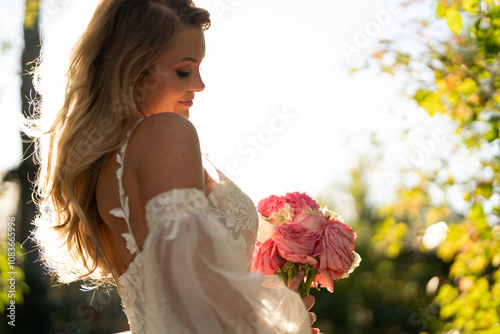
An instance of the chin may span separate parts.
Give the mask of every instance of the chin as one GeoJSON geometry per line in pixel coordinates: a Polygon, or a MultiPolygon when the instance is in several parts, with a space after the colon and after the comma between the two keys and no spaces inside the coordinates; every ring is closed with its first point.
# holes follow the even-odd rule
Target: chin
{"type": "Polygon", "coordinates": [[[189,119],[190,113],[189,114],[189,109],[185,110],[179,110],[175,111],[175,113],[185,117],[189,119]]]}
{"type": "Polygon", "coordinates": [[[190,106],[182,105],[184,104],[179,103],[174,110],[175,110],[175,114],[176,113],[183,116],[187,118],[189,118],[190,112],[190,106]]]}

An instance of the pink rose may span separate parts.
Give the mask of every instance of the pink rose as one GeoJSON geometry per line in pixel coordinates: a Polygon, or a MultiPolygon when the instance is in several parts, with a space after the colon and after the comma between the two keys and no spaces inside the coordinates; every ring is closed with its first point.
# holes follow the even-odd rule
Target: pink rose
{"type": "Polygon", "coordinates": [[[263,216],[267,217],[271,216],[271,214],[278,211],[284,207],[285,202],[283,198],[275,195],[271,195],[270,197],[264,199],[259,202],[257,208],[258,212],[262,214],[263,216]]]}
{"type": "Polygon", "coordinates": [[[319,206],[315,200],[314,200],[306,194],[304,193],[295,192],[291,193],[288,193],[284,196],[284,200],[291,205],[292,208],[294,208],[296,214],[302,213],[303,211],[307,209],[308,206],[312,208],[313,209],[319,209],[319,206]]]}
{"type": "Polygon", "coordinates": [[[279,210],[284,208],[286,202],[289,204],[293,210],[293,214],[299,214],[306,210],[309,207],[314,210],[319,210],[319,204],[313,199],[305,193],[294,192],[292,193],[288,193],[284,196],[280,196],[272,195],[260,201],[257,206],[258,212],[262,214],[263,216],[268,217],[279,210]]]}
{"type": "Polygon", "coordinates": [[[315,280],[317,284],[325,288],[330,292],[332,293],[334,292],[334,288],[333,281],[334,279],[328,271],[324,271],[319,273],[315,276],[315,280]]]}
{"type": "Polygon", "coordinates": [[[355,244],[356,235],[349,226],[339,222],[330,220],[322,229],[323,237],[318,245],[317,251],[319,254],[319,263],[318,268],[319,272],[316,278],[317,282],[326,287],[333,292],[333,280],[338,280],[346,275],[350,270],[356,257],[353,251],[355,244]]]}
{"type": "Polygon", "coordinates": [[[293,196],[292,194],[287,194],[285,198],[288,204],[289,203],[290,204],[292,208],[294,208],[296,214],[303,212],[307,207],[307,202],[305,198],[297,196],[293,196]]]}
{"type": "Polygon", "coordinates": [[[260,271],[266,275],[270,275],[275,273],[277,269],[285,264],[285,261],[279,259],[277,252],[277,248],[273,240],[269,239],[263,243],[257,242],[253,258],[252,271],[260,271]]]}
{"type": "Polygon", "coordinates": [[[276,245],[280,257],[289,261],[293,262],[313,265],[317,265],[318,261],[314,258],[320,254],[316,253],[318,243],[322,236],[320,231],[316,231],[294,224],[286,224],[275,229],[276,233],[272,237],[276,245]]]}
{"type": "Polygon", "coordinates": [[[295,215],[294,220],[293,218],[293,223],[301,226],[311,230],[315,230],[320,229],[325,225],[327,224],[327,219],[322,215],[314,215],[302,213],[295,215]]]}

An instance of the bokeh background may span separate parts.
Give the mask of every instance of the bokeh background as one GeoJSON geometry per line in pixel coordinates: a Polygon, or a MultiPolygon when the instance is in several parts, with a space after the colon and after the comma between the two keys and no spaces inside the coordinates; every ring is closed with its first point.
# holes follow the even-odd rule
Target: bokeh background
{"type": "MultiPolygon", "coordinates": [[[[190,117],[198,130],[203,148],[215,165],[233,179],[256,203],[266,195],[303,190],[343,216],[344,220],[358,233],[357,250],[364,260],[351,276],[336,283],[334,293],[312,290],[316,298],[317,327],[327,333],[500,333],[500,187],[499,102],[500,5],[497,1],[463,0],[298,1],[292,0],[202,0],[195,2],[212,13],[212,27],[206,32],[207,52],[201,70],[207,89],[196,98],[190,117]]],[[[60,63],[94,11],[96,0],[0,0],[0,169],[2,177],[0,192],[0,310],[5,315],[0,324],[0,333],[116,333],[128,329],[117,292],[113,288],[82,292],[80,284],[58,286],[40,268],[35,250],[28,237],[35,210],[30,196],[37,168],[32,161],[33,146],[19,130],[20,116],[33,111],[32,101],[37,97],[28,74],[43,45],[49,62],[60,63]],[[14,268],[10,267],[6,241],[8,232],[14,233],[18,243],[14,268]],[[15,327],[8,324],[11,300],[15,301],[15,327]],[[14,272],[15,294],[9,293],[14,272]]],[[[49,70],[56,86],[63,75],[56,66],[49,70]]]]}

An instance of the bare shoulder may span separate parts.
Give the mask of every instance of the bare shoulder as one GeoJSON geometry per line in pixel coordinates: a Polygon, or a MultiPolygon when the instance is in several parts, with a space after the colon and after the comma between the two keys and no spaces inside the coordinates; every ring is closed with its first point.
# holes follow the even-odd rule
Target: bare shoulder
{"type": "Polygon", "coordinates": [[[162,143],[163,140],[180,141],[186,144],[186,140],[190,143],[194,143],[199,146],[197,133],[193,124],[186,118],[177,114],[169,112],[157,114],[148,117],[141,121],[134,133],[137,142],[139,140],[144,140],[153,145],[156,143],[162,143]]]}
{"type": "Polygon", "coordinates": [[[145,204],[151,198],[160,193],[176,188],[197,188],[203,191],[204,180],[200,146],[198,136],[195,128],[191,122],[183,116],[172,113],[163,113],[150,116],[143,120],[137,127],[131,139],[127,152],[127,156],[130,160],[137,178],[140,196],[145,204]]]}

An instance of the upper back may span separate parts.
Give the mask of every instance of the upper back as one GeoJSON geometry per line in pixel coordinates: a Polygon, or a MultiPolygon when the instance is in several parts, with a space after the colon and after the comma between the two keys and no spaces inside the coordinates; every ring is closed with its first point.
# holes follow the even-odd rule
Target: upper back
{"type": "Polygon", "coordinates": [[[149,199],[160,193],[176,188],[191,188],[204,189],[204,175],[198,138],[195,128],[190,121],[182,116],[171,113],[163,113],[150,116],[140,121],[131,131],[127,140],[121,148],[112,153],[100,170],[95,192],[98,209],[106,225],[103,230],[111,256],[119,274],[124,272],[134,257],[127,249],[127,244],[122,234],[130,232],[123,218],[117,217],[110,213],[112,209],[122,207],[120,199],[118,176],[121,176],[124,192],[128,199],[130,229],[139,249],[141,250],[148,233],[145,215],[145,205],[149,199]]]}

